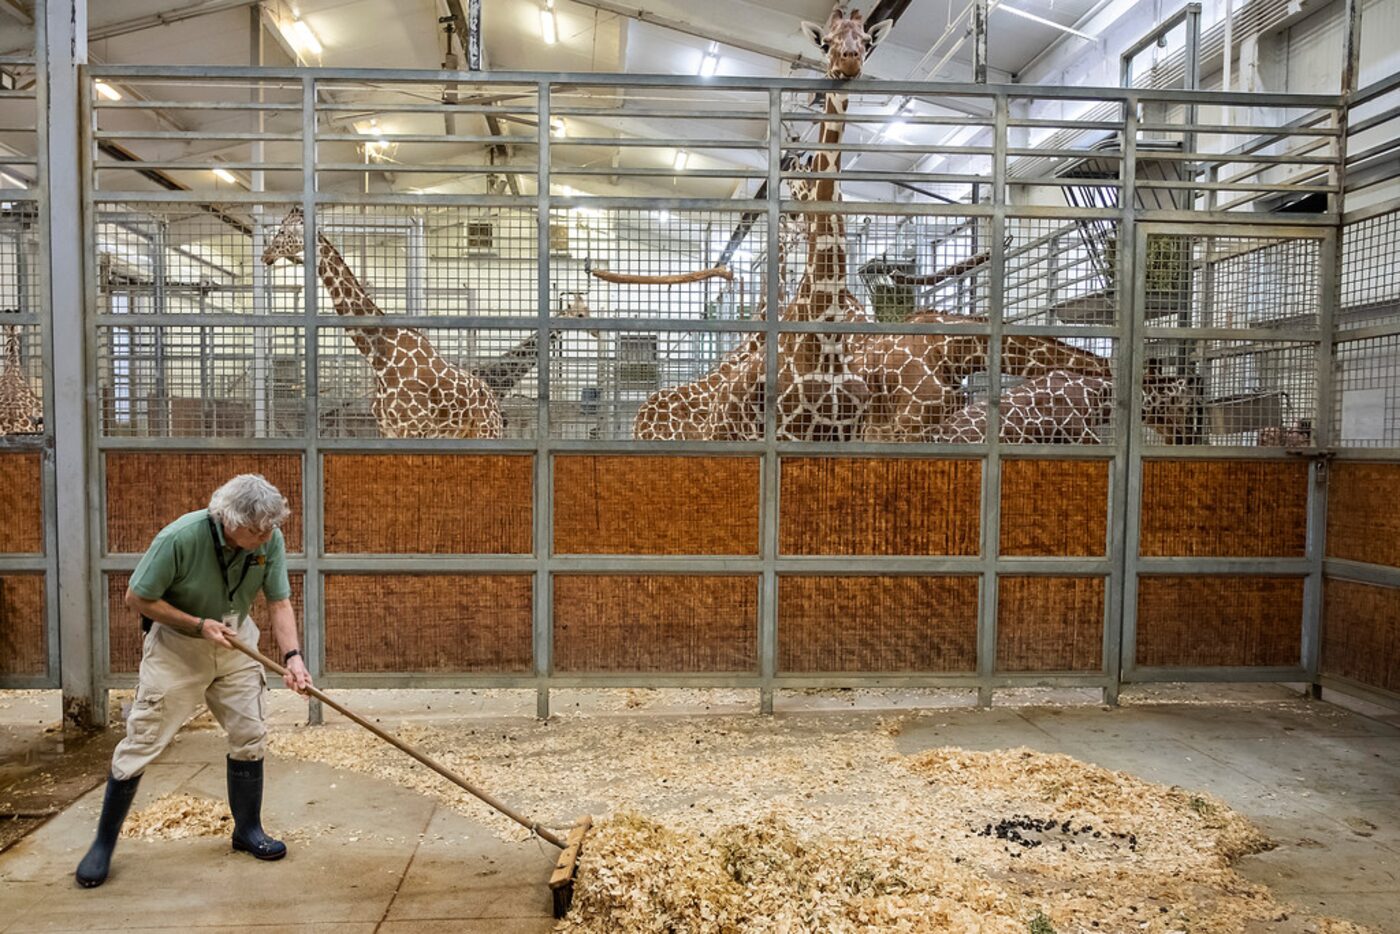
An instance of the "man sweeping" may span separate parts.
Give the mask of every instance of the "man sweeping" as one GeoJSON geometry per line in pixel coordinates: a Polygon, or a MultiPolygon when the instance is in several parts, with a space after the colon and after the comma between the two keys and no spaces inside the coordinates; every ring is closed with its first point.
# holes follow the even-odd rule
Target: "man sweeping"
{"type": "Polygon", "coordinates": [[[234,649],[227,639],[233,636],[254,647],[260,632],[247,613],[260,589],[268,599],[271,627],[282,654],[286,687],[303,694],[313,684],[300,654],[280,526],[290,513],[285,497],[260,475],[246,474],[234,477],[213,493],[208,508],[185,514],[159,532],[132,575],[125,598],[126,606],[140,613],[145,634],[136,698],[127,723],[127,734],[114,751],[96,838],[75,872],[78,884],[92,888],[105,882],[116,841],[143,772],[162,751],[202,701],[228,734],[227,778],[228,798],[234,823],[232,847],[266,861],[284,857],[286,845],[264,834],[260,817],[263,783],[265,673],[261,665],[234,649]]]}

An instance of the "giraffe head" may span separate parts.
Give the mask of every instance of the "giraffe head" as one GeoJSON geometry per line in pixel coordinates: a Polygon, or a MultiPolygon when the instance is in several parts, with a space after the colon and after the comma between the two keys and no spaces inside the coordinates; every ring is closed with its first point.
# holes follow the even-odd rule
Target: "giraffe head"
{"type": "Polygon", "coordinates": [[[802,22],[803,31],[827,56],[827,78],[851,79],[861,76],[866,56],[888,35],[894,20],[885,20],[866,30],[862,15],[858,10],[847,12],[843,6],[837,6],[831,13],[825,27],[809,21],[802,22]]]}
{"type": "Polygon", "coordinates": [[[1157,431],[1167,444],[1194,444],[1201,442],[1202,398],[1202,382],[1199,374],[1190,371],[1179,375],[1168,372],[1160,360],[1150,359],[1146,361],[1143,383],[1143,423],[1157,431]]]}
{"type": "Polygon", "coordinates": [[[288,213],[276,233],[266,245],[262,255],[262,260],[265,265],[272,265],[279,259],[286,259],[298,263],[303,261],[305,224],[302,208],[296,205],[288,213]]]}
{"type": "MultiPolygon", "coordinates": [[[[586,293],[582,292],[563,293],[567,296],[567,302],[559,313],[559,317],[583,319],[591,317],[591,310],[586,299],[586,293]]],[[[587,332],[595,338],[600,338],[600,332],[596,329],[591,329],[587,332]]]]}

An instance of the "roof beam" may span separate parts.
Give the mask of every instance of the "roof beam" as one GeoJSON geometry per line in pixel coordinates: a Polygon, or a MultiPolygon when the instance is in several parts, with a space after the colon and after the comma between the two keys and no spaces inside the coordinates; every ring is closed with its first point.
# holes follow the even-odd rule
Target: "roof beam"
{"type": "Polygon", "coordinates": [[[788,63],[794,68],[825,72],[825,65],[812,58],[775,47],[755,42],[737,35],[723,33],[711,28],[655,14],[643,9],[610,0],[571,0],[575,3],[659,27],[788,63]]]}
{"type": "Polygon", "coordinates": [[[32,14],[20,0],[0,0],[0,11],[26,25],[33,25],[35,21],[32,14]]]}

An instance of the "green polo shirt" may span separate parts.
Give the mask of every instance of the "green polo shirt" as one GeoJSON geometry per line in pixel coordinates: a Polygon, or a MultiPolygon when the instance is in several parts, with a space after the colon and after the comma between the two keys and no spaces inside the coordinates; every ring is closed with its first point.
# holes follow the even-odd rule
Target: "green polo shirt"
{"type": "Polygon", "coordinates": [[[216,521],[215,526],[228,571],[226,580],[221,572],[209,526],[207,508],[182,515],[159,532],[133,572],[129,586],[136,595],[149,600],[163,599],[180,610],[198,617],[219,620],[229,610],[245,617],[259,590],[263,591],[270,602],[288,599],[291,593],[286,566],[284,540],[280,530],[274,531],[268,542],[251,552],[254,562],[248,565],[249,552],[224,546],[223,528],[216,521]],[[232,600],[227,596],[236,585],[232,600]]]}

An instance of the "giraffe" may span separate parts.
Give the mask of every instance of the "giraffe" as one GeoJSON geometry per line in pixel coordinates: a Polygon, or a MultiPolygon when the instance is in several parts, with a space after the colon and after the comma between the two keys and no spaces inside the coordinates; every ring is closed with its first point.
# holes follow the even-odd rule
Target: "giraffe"
{"type": "MultiPolygon", "coordinates": [[[[1113,376],[1054,369],[1007,390],[1000,400],[1000,441],[1004,443],[1060,443],[1103,444],[1107,428],[1112,424],[1114,384],[1113,376]]],[[[1142,415],[1144,425],[1155,430],[1167,444],[1195,443],[1193,428],[1199,413],[1200,391],[1199,378],[1192,374],[1174,375],[1166,372],[1157,360],[1148,360],[1144,374],[1142,415]]],[[[964,407],[931,430],[929,440],[976,444],[986,441],[988,402],[977,402],[964,407]]]]}
{"type": "MultiPolygon", "coordinates": [[[[762,436],[762,398],[764,378],[763,335],[756,334],[724,355],[716,366],[698,380],[656,390],[640,406],[634,420],[633,437],[638,440],[753,440],[762,436]]],[[[806,239],[807,214],[783,216],[779,238],[778,265],[780,300],[786,301],[786,256],[806,239]]],[[[809,179],[789,179],[792,200],[809,201],[815,197],[815,184],[809,179]]],[[[766,297],[758,304],[757,317],[762,318],[766,305],[766,297]]],[[[810,163],[804,162],[798,164],[806,171],[810,163]]]]}
{"type": "Polygon", "coordinates": [[[19,327],[7,324],[4,328],[4,357],[3,368],[0,372],[0,435],[34,434],[43,432],[43,410],[42,403],[31,387],[22,367],[20,352],[19,327]]]}
{"type": "MultiPolygon", "coordinates": [[[[537,363],[538,332],[531,335],[500,356],[473,369],[473,373],[487,384],[499,399],[510,392],[537,363]]],[[[579,293],[555,317],[587,319],[590,314],[589,306],[579,293]]],[[[555,330],[550,332],[549,338],[551,349],[561,340],[563,332],[555,330]]]]}
{"type": "MultiPolygon", "coordinates": [[[[1003,394],[1000,404],[1000,440],[1004,443],[1063,443],[1096,444],[1103,442],[1103,426],[1111,424],[1113,389],[1112,379],[1056,369],[1014,387],[1003,394]]],[[[988,402],[977,402],[962,408],[932,430],[930,440],[954,443],[978,444],[986,441],[988,402]]]]}
{"type": "MultiPolygon", "coordinates": [[[[964,397],[963,380],[988,369],[989,337],[975,334],[857,334],[852,339],[854,366],[871,390],[871,405],[864,427],[865,441],[918,441],[959,407],[964,397]]],[[[1054,338],[1020,335],[1003,337],[1000,372],[1018,379],[1031,380],[1059,369],[1105,379],[1112,376],[1107,359],[1054,338]]],[[[943,314],[925,311],[909,316],[908,323],[987,323],[986,317],[943,314]]]]}
{"type": "MultiPolygon", "coordinates": [[[[853,368],[848,341],[843,333],[780,333],[775,405],[780,440],[848,440],[855,439],[869,402],[869,387],[853,368]]],[[[839,214],[825,213],[809,217],[807,262],[794,299],[784,308],[783,319],[796,322],[835,322],[850,319],[860,305],[846,285],[845,219],[839,214]]],[[[847,81],[860,76],[866,55],[887,36],[894,22],[885,20],[866,31],[861,13],[838,6],[832,11],[824,28],[804,21],[803,32],[827,54],[827,78],[847,81]]],[[[841,119],[828,119],[822,123],[818,139],[825,147],[814,157],[814,168],[825,177],[816,179],[813,195],[815,201],[834,202],[840,198],[835,176],[840,173],[840,144],[846,123],[841,119]]],[[[825,95],[825,115],[830,118],[845,116],[847,95],[829,91],[825,95]]]]}
{"type": "MultiPolygon", "coordinates": [[[[474,374],[443,359],[421,332],[414,328],[366,327],[349,330],[350,339],[369,362],[375,374],[376,387],[372,410],[382,436],[392,438],[500,438],[503,424],[497,397],[486,382],[474,374]]],[[[355,316],[383,314],[338,251],[323,235],[317,234],[317,271],[337,314],[355,316]]],[[[262,261],[269,266],[281,258],[299,262],[304,254],[304,219],[301,207],[293,207],[264,251],[262,261]]]]}

